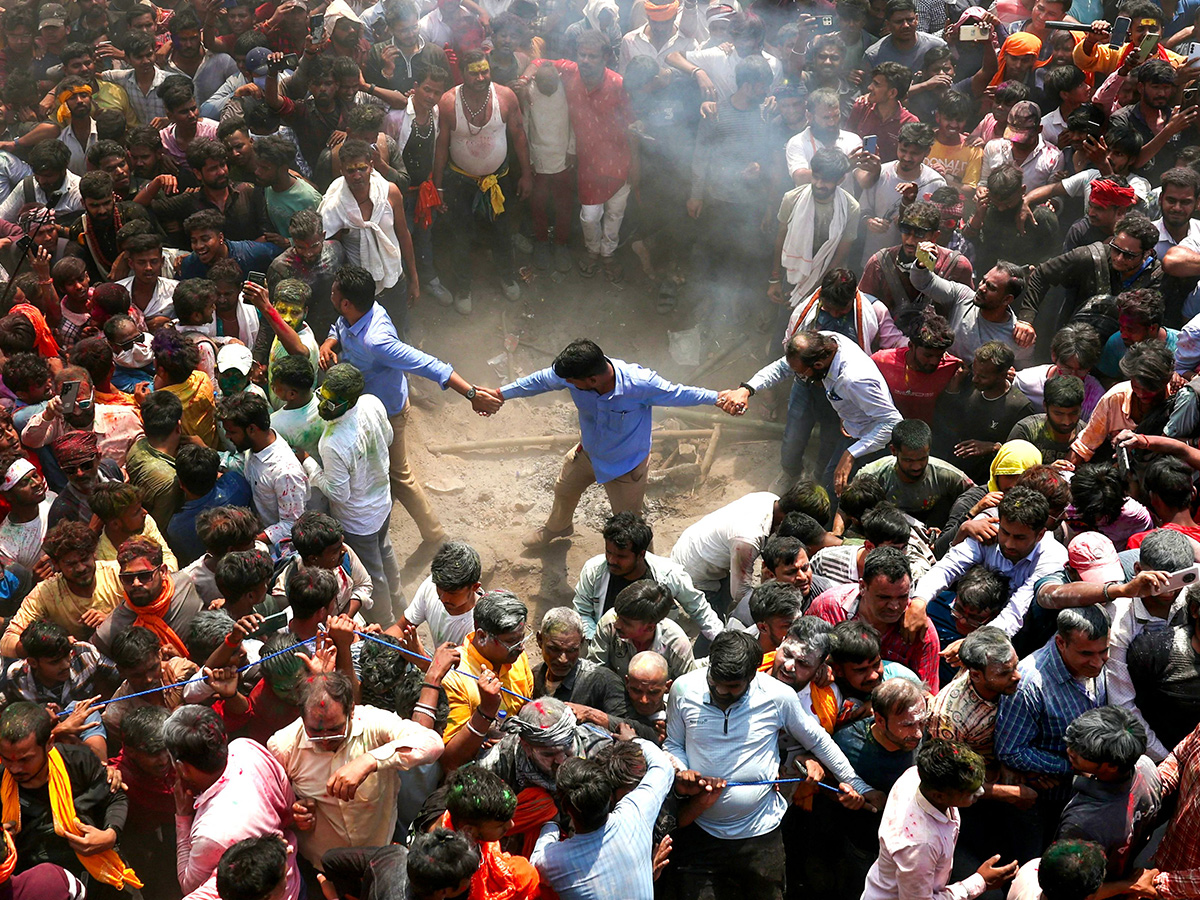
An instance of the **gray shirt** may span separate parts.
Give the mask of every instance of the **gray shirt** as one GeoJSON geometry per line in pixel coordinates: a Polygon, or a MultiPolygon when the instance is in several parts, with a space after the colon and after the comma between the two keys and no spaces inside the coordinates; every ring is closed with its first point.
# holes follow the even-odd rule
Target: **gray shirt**
{"type": "Polygon", "coordinates": [[[922,267],[914,265],[910,273],[912,285],[940,305],[948,305],[951,309],[950,324],[956,334],[950,353],[968,363],[972,361],[980,346],[991,341],[998,341],[1012,348],[1016,356],[1017,368],[1029,364],[1035,347],[1018,347],[1012,335],[1017,319],[1010,308],[1006,321],[992,322],[984,319],[975,303],[976,291],[970,287],[950,281],[922,267]]]}
{"type": "Polygon", "coordinates": [[[939,37],[923,32],[917,32],[915,46],[908,50],[902,50],[896,46],[890,35],[884,37],[867,49],[863,55],[863,67],[868,73],[882,62],[897,62],[907,67],[914,72],[922,68],[924,57],[928,51],[937,47],[947,47],[945,41],[939,37]]]}

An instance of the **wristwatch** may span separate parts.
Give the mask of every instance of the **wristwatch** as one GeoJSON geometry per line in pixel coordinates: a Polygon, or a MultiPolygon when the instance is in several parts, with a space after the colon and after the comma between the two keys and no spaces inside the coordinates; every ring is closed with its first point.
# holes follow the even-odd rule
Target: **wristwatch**
{"type": "Polygon", "coordinates": [[[476,397],[477,393],[477,388],[472,385],[469,389],[464,395],[467,400],[472,400],[476,397]]]}

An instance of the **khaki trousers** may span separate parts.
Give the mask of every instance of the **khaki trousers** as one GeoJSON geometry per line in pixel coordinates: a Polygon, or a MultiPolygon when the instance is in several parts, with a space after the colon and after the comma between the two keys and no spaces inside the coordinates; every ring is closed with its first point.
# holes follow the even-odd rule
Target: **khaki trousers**
{"type": "MultiPolygon", "coordinates": [[[[597,482],[589,454],[578,444],[564,456],[563,465],[554,488],[554,502],[545,528],[551,532],[562,532],[572,527],[574,512],[585,489],[597,482]]],[[[626,511],[640,512],[646,490],[648,467],[648,456],[630,472],[604,484],[613,513],[626,511]]]]}
{"type": "Polygon", "coordinates": [[[407,458],[405,432],[411,406],[406,403],[403,411],[388,418],[395,434],[389,450],[391,492],[394,499],[400,502],[416,524],[424,541],[441,541],[445,536],[445,532],[432,508],[427,495],[413,474],[407,458]]]}

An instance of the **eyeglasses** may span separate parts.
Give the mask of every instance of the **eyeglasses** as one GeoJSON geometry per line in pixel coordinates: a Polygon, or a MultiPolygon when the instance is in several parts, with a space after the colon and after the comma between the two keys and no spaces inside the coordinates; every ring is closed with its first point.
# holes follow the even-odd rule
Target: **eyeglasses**
{"type": "Polygon", "coordinates": [[[68,475],[88,472],[96,466],[99,457],[96,457],[88,461],[72,464],[66,464],[60,463],[59,465],[64,475],[68,475]]]}
{"type": "Polygon", "coordinates": [[[493,641],[502,646],[511,653],[522,647],[529,639],[532,635],[532,631],[528,625],[525,624],[522,637],[514,641],[505,641],[495,635],[490,636],[493,641]]]}
{"type": "Polygon", "coordinates": [[[324,734],[326,733],[314,734],[310,733],[306,725],[302,723],[305,735],[310,742],[331,742],[344,740],[349,737],[350,727],[350,720],[348,716],[343,727],[342,725],[340,732],[336,734],[324,734]]]}
{"type": "Polygon", "coordinates": [[[372,167],[369,165],[361,165],[357,166],[349,166],[343,168],[343,175],[369,173],[372,167]]]}
{"type": "Polygon", "coordinates": [[[985,614],[964,610],[957,604],[951,605],[951,615],[956,620],[975,627],[981,627],[992,619],[985,614]]]}
{"type": "Polygon", "coordinates": [[[145,583],[150,583],[159,572],[163,565],[159,565],[150,570],[130,572],[122,572],[118,574],[122,584],[129,585],[145,583]]]}
{"type": "Polygon", "coordinates": [[[1115,239],[1111,239],[1107,243],[1111,250],[1121,256],[1128,259],[1137,259],[1143,255],[1143,251],[1130,251],[1122,248],[1115,244],[1115,239]]]}

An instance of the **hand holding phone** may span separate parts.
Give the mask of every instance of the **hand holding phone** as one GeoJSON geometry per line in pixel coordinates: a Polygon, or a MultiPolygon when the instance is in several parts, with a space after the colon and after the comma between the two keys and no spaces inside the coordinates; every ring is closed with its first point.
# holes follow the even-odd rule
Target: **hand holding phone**
{"type": "Polygon", "coordinates": [[[1110,38],[1109,42],[1110,46],[1117,47],[1123,46],[1127,39],[1131,23],[1130,17],[1126,16],[1118,16],[1110,33],[1110,38]]]}
{"type": "Polygon", "coordinates": [[[287,626],[287,613],[284,611],[265,617],[254,632],[249,636],[257,638],[268,636],[277,632],[287,626]]]}
{"type": "Polygon", "coordinates": [[[74,415],[76,411],[78,396],[80,392],[81,385],[81,381],[70,381],[63,384],[60,392],[60,396],[62,407],[62,414],[67,417],[74,415]]]}
{"type": "Polygon", "coordinates": [[[1194,564],[1188,568],[1169,574],[1166,583],[1155,594],[1163,594],[1178,591],[1196,584],[1200,574],[1200,564],[1194,564]]]}
{"type": "Polygon", "coordinates": [[[873,155],[877,154],[877,143],[878,139],[877,135],[868,135],[863,138],[863,147],[866,152],[873,155]]]}

